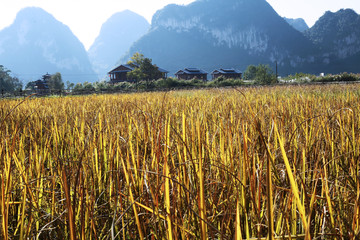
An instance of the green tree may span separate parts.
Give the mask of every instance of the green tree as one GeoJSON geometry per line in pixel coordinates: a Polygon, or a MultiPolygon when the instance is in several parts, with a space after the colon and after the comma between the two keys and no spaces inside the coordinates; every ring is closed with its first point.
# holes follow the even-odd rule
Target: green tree
{"type": "Polygon", "coordinates": [[[83,90],[89,92],[95,91],[95,88],[92,83],[86,81],[86,82],[83,83],[83,90]]]}
{"type": "Polygon", "coordinates": [[[152,80],[158,79],[162,77],[162,75],[157,66],[152,64],[152,60],[148,58],[145,58],[143,54],[137,53],[135,53],[131,58],[131,60],[127,63],[130,65],[135,68],[132,71],[127,73],[128,78],[136,80],[137,82],[143,80],[149,81],[152,80]]]}
{"type": "Polygon", "coordinates": [[[75,84],[69,81],[66,82],[67,88],[68,90],[72,90],[74,88],[75,84]]]}
{"type": "Polygon", "coordinates": [[[78,83],[74,86],[73,91],[75,92],[79,92],[84,91],[84,88],[82,84],[80,83],[78,83]]]}
{"type": "Polygon", "coordinates": [[[244,79],[247,80],[255,80],[257,68],[255,65],[249,65],[245,71],[244,74],[244,79]]]}
{"type": "Polygon", "coordinates": [[[277,82],[276,76],[273,72],[271,68],[267,65],[266,65],[261,64],[257,66],[257,69],[255,78],[255,82],[259,83],[260,84],[272,84],[277,82]]]}
{"type": "Polygon", "coordinates": [[[65,85],[64,84],[62,78],[61,73],[58,72],[54,74],[48,80],[48,85],[50,90],[64,90],[65,85]]]}
{"type": "Polygon", "coordinates": [[[141,72],[145,74],[145,80],[153,80],[161,78],[161,73],[158,68],[157,66],[152,64],[152,60],[148,58],[145,58],[141,64],[140,63],[140,68],[141,72]]]}
{"type": "Polygon", "coordinates": [[[105,81],[98,81],[100,82],[96,82],[92,84],[95,89],[95,91],[106,91],[110,89],[110,85],[105,81]]]}
{"type": "Polygon", "coordinates": [[[131,57],[131,59],[132,60],[128,61],[127,65],[128,64],[135,68],[139,67],[144,60],[144,55],[137,52],[131,57]]]}
{"type": "Polygon", "coordinates": [[[249,80],[255,80],[256,83],[261,84],[269,84],[276,83],[277,81],[276,76],[273,72],[271,68],[267,65],[266,65],[261,64],[257,66],[253,65],[248,66],[244,73],[244,79],[249,80]]]}
{"type": "Polygon", "coordinates": [[[138,68],[136,68],[130,72],[127,73],[127,77],[130,79],[132,79],[136,81],[137,82],[138,82],[146,78],[146,75],[139,69],[141,68],[136,67],[138,68]]]}
{"type": "Polygon", "coordinates": [[[0,91],[4,92],[5,91],[16,91],[22,89],[22,85],[21,81],[17,78],[15,77],[11,77],[10,72],[11,74],[11,71],[7,69],[2,65],[0,65],[0,91]]]}
{"type": "Polygon", "coordinates": [[[86,82],[82,83],[78,83],[74,86],[73,91],[73,92],[78,93],[84,93],[86,94],[91,93],[95,91],[95,88],[92,83],[86,82]]]}
{"type": "Polygon", "coordinates": [[[25,87],[25,89],[30,90],[35,90],[35,81],[31,81],[27,83],[25,87]]]}

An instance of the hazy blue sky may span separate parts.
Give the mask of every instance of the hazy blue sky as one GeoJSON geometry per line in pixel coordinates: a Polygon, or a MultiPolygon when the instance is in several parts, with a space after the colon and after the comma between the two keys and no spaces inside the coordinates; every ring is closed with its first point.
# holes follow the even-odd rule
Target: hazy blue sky
{"type": "MultiPolygon", "coordinates": [[[[170,3],[183,4],[187,4],[195,0],[1,0],[0,17],[0,30],[12,23],[18,11],[29,6],[37,6],[42,8],[54,16],[58,20],[69,26],[75,35],[82,41],[86,48],[89,48],[98,34],[103,23],[114,13],[127,9],[131,10],[145,17],[150,22],[153,14],[159,9],[170,3]]],[[[336,11],[342,8],[352,8],[360,14],[360,0],[267,0],[280,15],[291,18],[304,18],[310,27],[327,10],[336,11]]]]}

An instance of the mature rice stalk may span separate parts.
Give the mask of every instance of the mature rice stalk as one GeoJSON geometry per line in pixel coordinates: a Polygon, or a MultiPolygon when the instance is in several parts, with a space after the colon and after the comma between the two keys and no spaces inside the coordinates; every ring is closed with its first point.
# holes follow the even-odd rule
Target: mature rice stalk
{"type": "MultiPolygon", "coordinates": [[[[291,167],[285,151],[283,141],[281,138],[277,129],[277,125],[275,123],[275,131],[280,147],[283,159],[286,167],[287,175],[289,179],[291,187],[292,192],[296,200],[296,204],[305,230],[306,232],[308,227],[304,206],[302,204],[299,193],[297,185],[295,181],[291,167]]],[[[307,239],[310,239],[310,235],[306,236],[307,239]]]]}
{"type": "Polygon", "coordinates": [[[274,238],[274,219],[273,196],[272,178],[272,174],[271,167],[272,169],[271,162],[271,157],[269,156],[267,160],[267,174],[266,178],[267,188],[267,202],[268,224],[268,238],[271,240],[275,239],[274,238]]]}
{"type": "MultiPolygon", "coordinates": [[[[190,153],[188,140],[187,136],[188,130],[187,131],[186,116],[184,110],[182,113],[181,127],[182,131],[181,140],[182,145],[181,143],[182,149],[181,147],[182,154],[180,158],[179,156],[179,163],[182,169],[182,183],[184,186],[184,197],[182,203],[183,203],[183,207],[188,208],[188,204],[186,203],[190,203],[190,195],[191,179],[190,166],[191,162],[189,160],[189,153],[190,153]]],[[[184,219],[184,227],[190,227],[191,217],[188,218],[190,219],[184,219]]],[[[180,125],[179,128],[180,130],[180,125]]]]}
{"type": "Polygon", "coordinates": [[[330,194],[328,184],[328,176],[325,161],[324,157],[323,160],[324,167],[322,173],[323,173],[322,177],[323,181],[324,190],[326,198],[327,204],[329,211],[330,219],[332,228],[335,228],[334,211],[333,212],[332,202],[330,196],[330,194]]]}
{"type": "Polygon", "coordinates": [[[21,101],[0,101],[0,136],[3,140],[0,145],[1,209],[1,239],[24,238],[33,238],[40,232],[39,238],[70,238],[68,209],[73,209],[76,236],[84,239],[129,238],[139,238],[139,225],[144,236],[156,239],[166,238],[168,233],[166,216],[165,193],[169,193],[172,233],[174,239],[201,237],[200,192],[205,205],[205,216],[208,238],[232,238],[238,232],[248,239],[255,236],[262,240],[268,232],[269,204],[266,181],[271,171],[274,232],[281,238],[304,238],[303,232],[308,237],[328,239],[332,237],[357,239],[359,231],[359,128],[359,86],[326,86],[254,88],[241,89],[247,99],[237,97],[233,90],[185,91],[167,93],[165,102],[163,93],[125,94],[118,95],[33,99],[10,110],[21,101]],[[298,192],[300,203],[306,211],[307,229],[303,223],[301,212],[291,183],[281,177],[281,170],[292,173],[298,192]],[[71,187],[69,193],[71,207],[67,207],[63,173],[60,163],[64,163],[67,181],[71,187]],[[279,139],[288,158],[290,171],[288,171],[279,139]],[[79,159],[83,159],[81,173],[77,172],[79,159]],[[272,131],[274,120],[278,131],[278,135],[272,131]],[[171,131],[166,132],[168,123],[163,120],[168,118],[171,131]],[[270,167],[266,160],[273,156],[270,167]],[[168,191],[164,175],[168,175],[168,191]],[[167,168],[164,162],[167,154],[167,168]],[[260,123],[261,129],[254,122],[260,123]],[[129,183],[125,178],[127,172],[129,183]]]}
{"type": "Polygon", "coordinates": [[[356,238],[360,237],[360,201],[360,184],[358,181],[357,184],[357,196],[355,202],[353,218],[352,225],[352,230],[354,234],[353,235],[353,239],[358,239],[356,238]]]}
{"type": "Polygon", "coordinates": [[[236,215],[235,229],[236,229],[235,235],[235,239],[238,240],[242,240],[241,226],[240,219],[240,209],[239,209],[240,207],[239,200],[237,200],[236,215]]]}
{"type": "Polygon", "coordinates": [[[70,238],[71,240],[75,240],[77,239],[76,232],[76,226],[75,219],[73,211],[73,207],[71,202],[70,187],[67,177],[66,171],[63,166],[62,169],[62,184],[64,189],[66,200],[66,207],[68,214],[68,220],[67,218],[68,225],[70,232],[70,238]]]}
{"type": "Polygon", "coordinates": [[[292,201],[291,208],[291,235],[297,235],[297,224],[298,224],[296,203],[293,203],[292,201]]]}
{"type": "MultiPolygon", "coordinates": [[[[244,157],[243,157],[242,161],[238,161],[242,164],[241,172],[242,178],[241,195],[241,200],[243,211],[245,222],[245,235],[247,239],[250,238],[250,230],[248,218],[247,202],[247,198],[245,192],[245,187],[248,181],[248,179],[251,175],[247,173],[250,169],[250,163],[248,153],[248,136],[245,130],[245,126],[243,125],[242,124],[243,144],[243,149],[242,149],[244,157]]],[[[239,146],[239,149],[241,149],[241,146],[239,146]]],[[[239,138],[239,143],[241,142],[239,138]]]]}
{"type": "Polygon", "coordinates": [[[206,207],[205,200],[204,178],[203,168],[204,168],[203,162],[204,156],[204,149],[202,148],[201,135],[200,127],[201,127],[200,121],[201,120],[197,119],[196,124],[197,129],[198,147],[199,147],[198,152],[198,159],[199,165],[198,169],[199,189],[199,215],[201,219],[200,218],[201,234],[201,239],[204,240],[208,238],[207,225],[206,207]]]}
{"type": "Polygon", "coordinates": [[[166,141],[164,161],[164,167],[165,171],[164,175],[165,179],[165,204],[166,212],[167,232],[167,239],[172,240],[173,236],[172,229],[171,212],[170,203],[170,184],[169,182],[171,177],[170,174],[168,161],[170,142],[170,120],[168,120],[166,124],[166,141]]]}
{"type": "Polygon", "coordinates": [[[7,193],[6,190],[5,192],[6,187],[3,174],[1,174],[1,206],[2,224],[1,222],[2,228],[2,238],[3,236],[4,240],[8,240],[9,239],[8,234],[8,214],[9,204],[7,198],[5,197],[7,193]]]}
{"type": "Polygon", "coordinates": [[[21,216],[20,233],[20,240],[24,239],[24,234],[25,228],[24,224],[25,220],[25,216],[26,202],[26,188],[27,188],[25,185],[25,189],[23,191],[23,196],[22,209],[21,216]]]}
{"type": "MultiPolygon", "coordinates": [[[[143,232],[139,218],[137,210],[135,203],[136,202],[133,196],[132,186],[130,182],[128,171],[126,168],[123,158],[122,157],[120,158],[122,165],[122,166],[126,181],[129,193],[130,200],[133,207],[134,216],[132,217],[135,217],[137,228],[139,234],[139,238],[144,240],[144,236],[143,232]]],[[[118,153],[117,156],[118,158],[120,155],[120,153],[118,153]]]]}

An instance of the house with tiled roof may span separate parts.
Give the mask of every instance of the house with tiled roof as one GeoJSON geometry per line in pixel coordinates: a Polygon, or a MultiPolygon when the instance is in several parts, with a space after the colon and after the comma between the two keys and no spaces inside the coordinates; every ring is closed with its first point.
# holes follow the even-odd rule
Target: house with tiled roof
{"type": "MultiPolygon", "coordinates": [[[[116,67],[109,72],[108,72],[110,79],[110,83],[128,82],[132,82],[136,81],[134,79],[130,79],[127,75],[127,73],[132,71],[136,68],[139,67],[134,64],[123,64],[116,67]]],[[[168,71],[164,69],[158,67],[158,69],[160,72],[159,77],[158,75],[157,79],[163,78],[167,78],[168,71]]]]}
{"type": "Polygon", "coordinates": [[[36,92],[36,93],[41,94],[45,94],[50,93],[50,89],[48,85],[48,81],[50,80],[52,75],[48,74],[43,75],[42,78],[34,82],[34,88],[36,92]]]}
{"type": "Polygon", "coordinates": [[[226,78],[226,79],[230,78],[237,79],[241,79],[242,77],[242,72],[232,68],[227,69],[225,68],[215,69],[211,74],[212,76],[212,80],[216,79],[220,77],[226,78]]]}
{"type": "Polygon", "coordinates": [[[179,79],[185,80],[198,79],[205,81],[207,81],[207,75],[208,73],[200,69],[196,68],[185,68],[185,69],[177,71],[175,74],[175,76],[179,79]]]}

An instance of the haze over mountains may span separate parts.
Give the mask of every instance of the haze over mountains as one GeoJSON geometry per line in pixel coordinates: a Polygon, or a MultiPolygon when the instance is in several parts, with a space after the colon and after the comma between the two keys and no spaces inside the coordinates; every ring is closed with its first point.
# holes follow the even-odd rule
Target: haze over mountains
{"type": "Polygon", "coordinates": [[[305,69],[307,65],[313,64],[314,58],[310,55],[316,50],[310,40],[292,27],[282,18],[273,9],[265,0],[199,0],[186,6],[170,5],[159,11],[153,16],[151,30],[131,47],[128,55],[122,61],[126,59],[135,52],[140,52],[152,58],[155,63],[171,72],[181,68],[194,66],[202,68],[207,71],[220,67],[244,69],[250,64],[274,64],[276,60],[281,68],[288,72],[305,69]]]}
{"type": "Polygon", "coordinates": [[[19,12],[13,24],[0,32],[0,64],[9,69],[25,81],[34,80],[47,72],[52,73],[61,72],[64,80],[74,82],[95,81],[99,79],[117,63],[125,63],[135,52],[139,52],[152,59],[155,64],[169,71],[172,76],[177,70],[187,67],[199,67],[209,72],[217,68],[234,68],[244,71],[249,64],[268,64],[274,68],[277,61],[279,68],[279,74],[284,75],[299,72],[317,73],[360,72],[360,16],[351,9],[341,10],[335,13],[327,12],[310,30],[302,19],[285,19],[279,16],[265,0],[199,0],[185,6],[171,4],[158,11],[153,17],[151,26],[144,18],[130,11],[126,11],[113,15],[103,26],[98,37],[87,53],[84,47],[69,28],[41,9],[37,8],[27,8],[19,12]]]}
{"type": "Polygon", "coordinates": [[[328,11],[317,21],[313,27],[305,32],[305,36],[312,41],[321,52],[323,64],[330,70],[330,69],[334,72],[360,72],[360,16],[354,11],[350,9],[343,10],[340,10],[335,13],[328,11]]]}
{"type": "Polygon", "coordinates": [[[303,32],[309,29],[309,27],[304,20],[305,19],[300,18],[294,19],[288,18],[284,18],[288,23],[289,24],[297,30],[301,32],[303,32]]]}
{"type": "Polygon", "coordinates": [[[64,80],[73,82],[90,81],[96,80],[96,76],[92,68],[85,49],[83,45],[71,31],[67,26],[59,22],[50,14],[39,8],[31,7],[20,11],[12,25],[0,31],[0,64],[9,69],[22,80],[26,82],[30,80],[35,80],[41,77],[42,74],[60,72],[63,76],[64,80]]]}
{"type": "Polygon", "coordinates": [[[289,25],[285,19],[281,18],[265,0],[227,0],[223,1],[211,0],[200,0],[186,6],[169,5],[154,15],[150,31],[131,47],[128,55],[120,61],[123,62],[136,51],[152,58],[155,63],[171,72],[184,67],[195,66],[208,71],[221,67],[231,67],[243,70],[250,64],[269,64],[274,70],[276,61],[279,67],[279,74],[284,75],[298,72],[321,73],[319,72],[335,73],[340,71],[359,72],[360,68],[351,58],[358,54],[357,43],[360,39],[355,19],[358,15],[352,10],[340,11],[322,18],[310,29],[306,30],[302,33],[289,25]],[[339,31],[336,35],[327,34],[325,40],[330,43],[334,42],[337,44],[330,45],[325,42],[317,43],[313,36],[317,34],[322,35],[329,31],[338,31],[341,26],[348,26],[347,31],[339,31]],[[333,54],[341,49],[347,53],[341,59],[341,54],[333,54]],[[327,44],[328,48],[324,48],[321,44],[327,44]],[[326,21],[332,21],[331,25],[326,21]],[[338,21],[342,24],[334,24],[338,21]],[[343,43],[345,48],[340,47],[343,43]]]}
{"type": "Polygon", "coordinates": [[[119,59],[122,56],[126,53],[132,44],[146,33],[149,29],[150,25],[145,18],[128,10],[117,13],[112,16],[103,24],[99,35],[88,51],[89,57],[95,71],[102,78],[114,65],[119,59]]]}

